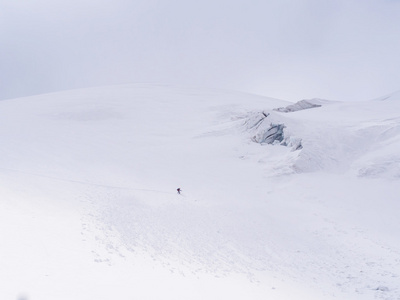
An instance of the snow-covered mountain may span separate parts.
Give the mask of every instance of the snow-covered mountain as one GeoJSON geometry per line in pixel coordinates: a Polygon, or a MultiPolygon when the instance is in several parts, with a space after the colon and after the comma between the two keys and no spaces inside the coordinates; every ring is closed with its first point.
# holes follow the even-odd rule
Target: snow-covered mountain
{"type": "Polygon", "coordinates": [[[138,84],[78,90],[0,101],[0,197],[0,231],[1,235],[0,292],[2,299],[83,299],[400,299],[400,222],[398,216],[400,209],[400,94],[396,93],[376,100],[348,103],[315,99],[294,103],[248,94],[216,90],[138,84]],[[183,190],[181,196],[176,193],[178,186],[183,190]]]}

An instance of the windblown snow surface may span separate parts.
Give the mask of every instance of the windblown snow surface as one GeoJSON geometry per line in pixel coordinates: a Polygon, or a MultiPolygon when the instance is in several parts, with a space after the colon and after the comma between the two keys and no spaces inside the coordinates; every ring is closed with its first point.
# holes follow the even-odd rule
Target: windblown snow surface
{"type": "Polygon", "coordinates": [[[235,92],[150,85],[127,85],[62,92],[0,102],[0,299],[41,300],[182,299],[400,299],[400,93],[370,101],[349,103],[322,101],[320,107],[281,112],[273,109],[294,105],[284,101],[235,92]],[[180,196],[175,192],[179,186],[183,191],[180,196]]]}

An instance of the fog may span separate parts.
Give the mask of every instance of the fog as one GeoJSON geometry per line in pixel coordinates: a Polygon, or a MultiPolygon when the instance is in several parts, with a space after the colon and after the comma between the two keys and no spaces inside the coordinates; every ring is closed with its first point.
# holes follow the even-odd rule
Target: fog
{"type": "Polygon", "coordinates": [[[316,97],[335,100],[359,100],[375,98],[400,89],[400,1],[386,0],[287,0],[272,1],[264,0],[205,0],[201,1],[177,0],[78,0],[61,1],[39,0],[0,0],[0,99],[4,99],[76,88],[127,83],[143,82],[218,88],[245,91],[292,101],[316,97]]]}

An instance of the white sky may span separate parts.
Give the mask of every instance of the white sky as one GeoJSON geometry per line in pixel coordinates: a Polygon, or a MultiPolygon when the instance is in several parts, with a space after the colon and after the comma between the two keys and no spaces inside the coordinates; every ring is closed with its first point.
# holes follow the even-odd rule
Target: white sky
{"type": "Polygon", "coordinates": [[[358,100],[375,98],[400,89],[400,0],[204,0],[200,1],[182,0],[0,0],[0,99],[82,87],[135,82],[149,82],[221,88],[251,92],[292,101],[316,97],[337,100],[358,100]]]}

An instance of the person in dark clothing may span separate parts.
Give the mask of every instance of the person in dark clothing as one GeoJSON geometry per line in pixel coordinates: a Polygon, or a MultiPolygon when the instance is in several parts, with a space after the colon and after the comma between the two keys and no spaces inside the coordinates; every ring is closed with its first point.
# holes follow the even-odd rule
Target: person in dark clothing
{"type": "Polygon", "coordinates": [[[181,192],[181,189],[179,187],[177,190],[178,194],[182,193],[181,192]]]}

